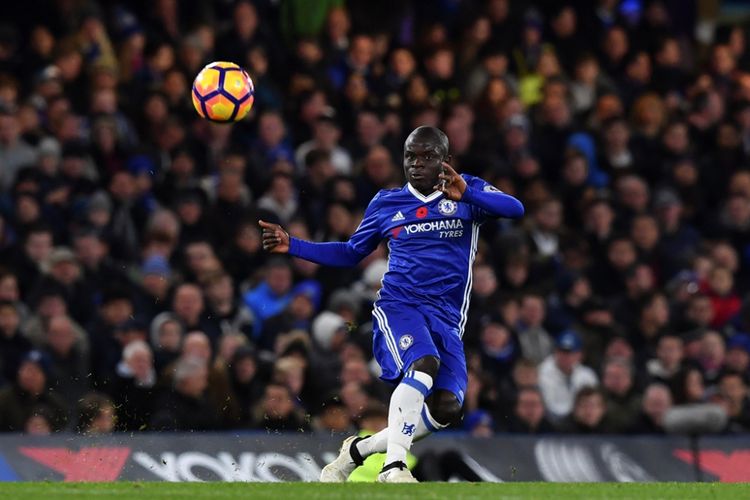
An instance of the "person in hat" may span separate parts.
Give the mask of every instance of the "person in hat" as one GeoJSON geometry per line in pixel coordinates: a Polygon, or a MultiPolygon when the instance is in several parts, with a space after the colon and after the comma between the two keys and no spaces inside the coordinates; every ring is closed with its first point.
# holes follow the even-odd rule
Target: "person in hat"
{"type": "Polygon", "coordinates": [[[143,261],[140,270],[140,287],[137,288],[136,293],[137,308],[145,319],[150,320],[169,309],[169,295],[174,279],[168,260],[159,254],[152,254],[143,261]]]}
{"type": "Polygon", "coordinates": [[[540,386],[546,407],[552,419],[559,420],[569,415],[573,408],[575,394],[585,386],[598,386],[598,378],[592,369],[582,364],[582,341],[578,333],[573,330],[566,330],[556,338],[554,352],[543,361],[539,368],[539,376],[540,386]]]}
{"type": "Polygon", "coordinates": [[[53,411],[52,423],[52,431],[58,432],[65,428],[67,420],[64,402],[57,396],[49,392],[49,382],[50,370],[49,361],[45,354],[37,350],[31,350],[23,357],[19,366],[14,383],[0,390],[0,432],[22,432],[27,421],[32,415],[35,408],[39,406],[45,406],[53,411]]]}

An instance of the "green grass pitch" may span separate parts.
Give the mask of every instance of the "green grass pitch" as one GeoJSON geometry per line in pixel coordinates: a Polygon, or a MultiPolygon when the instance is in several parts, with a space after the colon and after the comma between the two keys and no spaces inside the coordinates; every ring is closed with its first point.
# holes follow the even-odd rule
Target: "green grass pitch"
{"type": "Polygon", "coordinates": [[[148,483],[144,482],[92,483],[0,483],[0,498],[30,500],[38,498],[50,499],[97,498],[169,499],[192,500],[226,498],[285,500],[332,499],[352,500],[357,499],[409,500],[450,499],[533,499],[552,500],[575,499],[750,499],[750,484],[690,483],[592,483],[588,484],[570,483],[427,483],[412,485],[286,483],[148,483]]]}

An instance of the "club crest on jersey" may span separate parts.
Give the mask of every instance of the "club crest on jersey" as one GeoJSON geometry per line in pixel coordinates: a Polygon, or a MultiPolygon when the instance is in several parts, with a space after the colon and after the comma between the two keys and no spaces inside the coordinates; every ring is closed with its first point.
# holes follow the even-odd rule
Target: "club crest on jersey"
{"type": "Polygon", "coordinates": [[[439,202],[438,206],[438,210],[442,215],[449,216],[455,214],[457,210],[457,204],[454,200],[444,199],[439,202]]]}
{"type": "Polygon", "coordinates": [[[401,350],[407,350],[413,343],[413,337],[410,335],[406,334],[406,335],[401,336],[399,340],[399,346],[401,350]]]}

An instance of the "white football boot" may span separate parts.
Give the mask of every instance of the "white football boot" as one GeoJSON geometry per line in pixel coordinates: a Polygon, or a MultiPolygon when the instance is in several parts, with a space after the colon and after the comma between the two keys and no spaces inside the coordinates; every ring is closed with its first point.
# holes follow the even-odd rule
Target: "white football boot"
{"type": "Polygon", "coordinates": [[[363,464],[363,459],[356,447],[356,443],[365,438],[364,437],[350,436],[343,441],[338,457],[322,469],[320,477],[320,482],[346,482],[350,474],[359,466],[363,464]]]}
{"type": "Polygon", "coordinates": [[[418,483],[417,479],[415,479],[411,472],[403,462],[393,462],[387,466],[386,465],[378,476],[377,481],[381,483],[418,483]]]}

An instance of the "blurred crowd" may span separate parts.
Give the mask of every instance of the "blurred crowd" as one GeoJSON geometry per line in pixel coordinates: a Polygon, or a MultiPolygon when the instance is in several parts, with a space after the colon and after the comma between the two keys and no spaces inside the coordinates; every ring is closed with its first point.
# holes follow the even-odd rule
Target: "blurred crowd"
{"type": "Polygon", "coordinates": [[[744,24],[699,30],[696,2],[661,0],[522,1],[496,0],[152,0],[28,0],[4,6],[0,29],[0,430],[26,433],[247,429],[274,431],[350,432],[383,428],[390,388],[381,382],[371,352],[371,306],[388,263],[384,244],[356,268],[332,269],[262,252],[257,219],[280,222],[293,236],[319,241],[347,241],[377,190],[403,185],[401,150],[405,136],[417,125],[438,125],[448,134],[456,170],[480,176],[525,202],[525,219],[485,223],[479,244],[465,342],[470,374],[462,428],[480,437],[499,432],[664,433],[664,414],[674,406],[703,402],[723,406],[730,418],[725,432],[750,432],[750,93],[750,57],[744,24]],[[219,59],[245,66],[255,82],[255,103],[249,118],[230,126],[198,119],[190,100],[192,79],[206,63],[219,59]]]}

